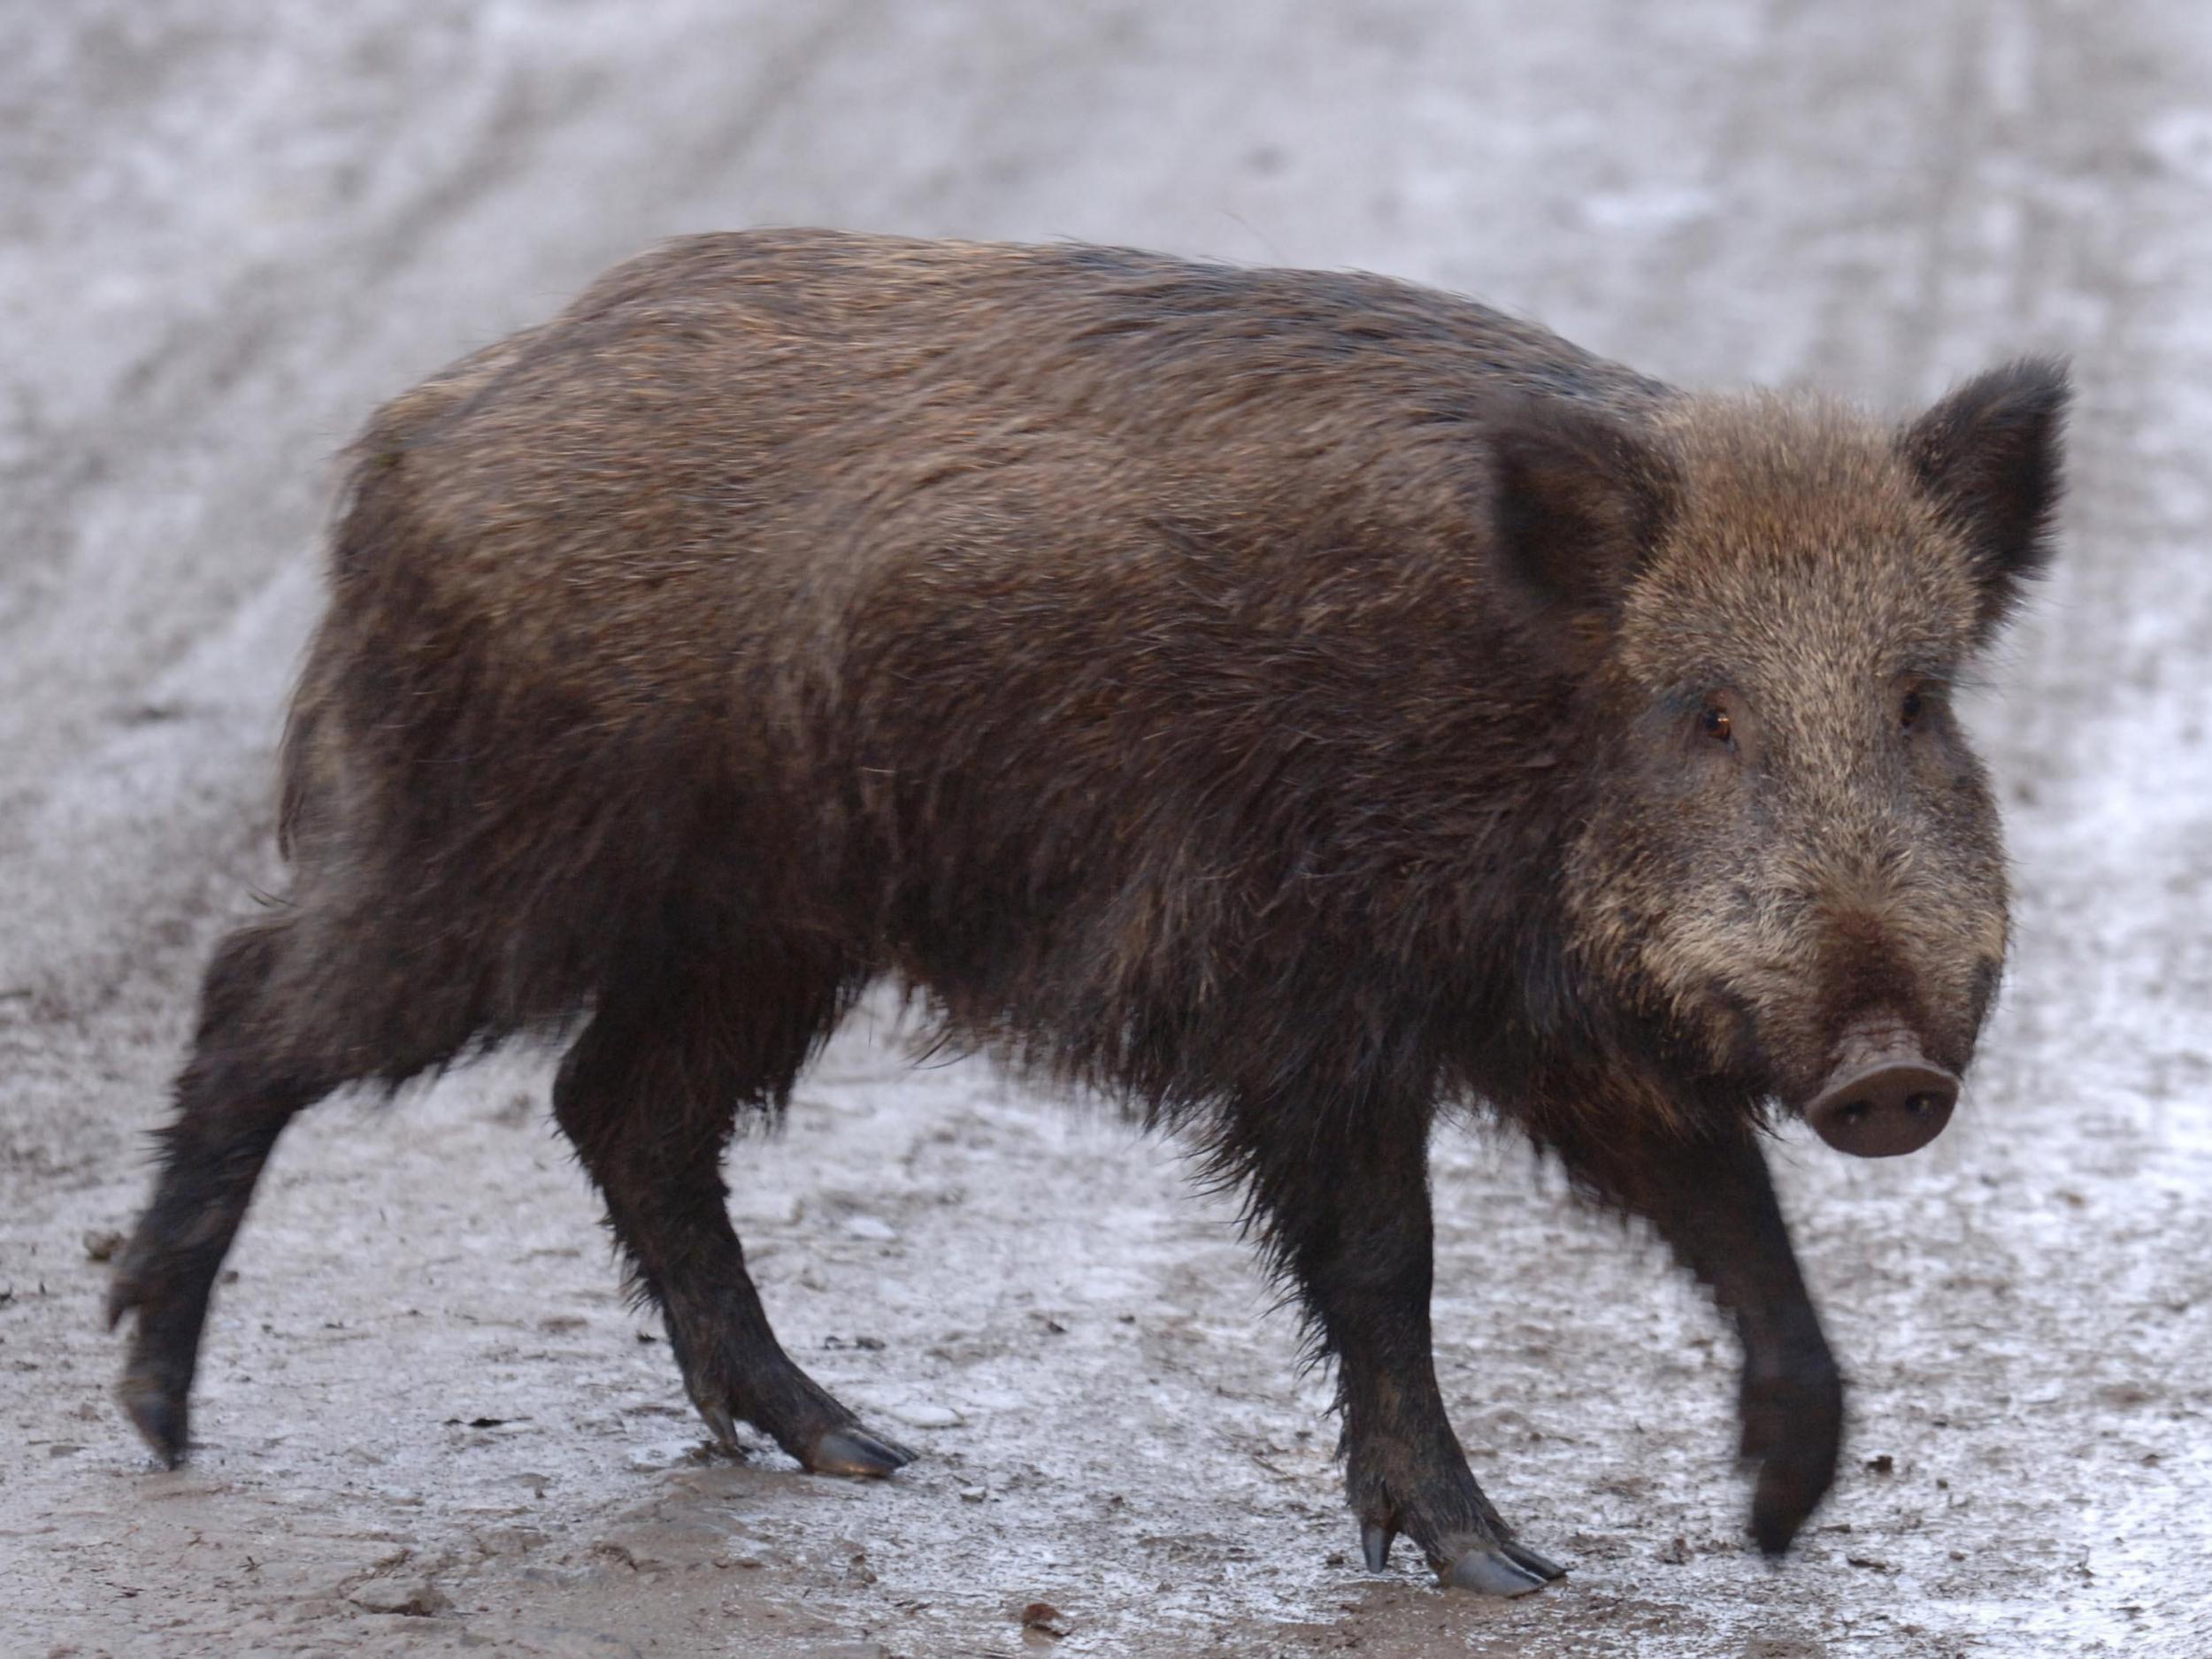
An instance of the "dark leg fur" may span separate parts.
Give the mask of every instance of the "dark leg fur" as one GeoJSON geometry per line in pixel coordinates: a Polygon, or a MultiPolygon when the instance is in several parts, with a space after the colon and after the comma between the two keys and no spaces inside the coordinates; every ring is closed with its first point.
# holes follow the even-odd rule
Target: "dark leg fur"
{"type": "Polygon", "coordinates": [[[280,1059],[266,992],[289,934],[285,924],[243,928],[226,939],[206,971],[195,1051],[178,1080],[176,1115],[162,1133],[157,1191],[114,1274],[107,1308],[111,1326],[134,1311],[138,1319],[119,1394],[139,1430],[157,1455],[173,1468],[188,1448],[188,1398],[212,1286],[274,1143],[290,1118],[336,1085],[336,1075],[280,1059]]]}
{"type": "Polygon", "coordinates": [[[1376,1106],[1312,1146],[1285,1146],[1279,1116],[1272,1133],[1256,1118],[1234,1131],[1229,1157],[1248,1174],[1253,1202],[1274,1254],[1294,1281],[1324,1353],[1335,1362],[1350,1505],[1360,1521],[1368,1565],[1379,1570],[1397,1533],[1409,1535],[1446,1581],[1495,1594],[1522,1594],[1561,1571],[1518,1544],[1479,1488],[1448,1421],[1433,1371],[1430,1321],[1433,1243],[1425,1159],[1430,1116],[1420,1109],[1376,1106]]]}
{"type": "Polygon", "coordinates": [[[1843,1432],[1843,1386],[1800,1271],[1760,1148],[1747,1129],[1695,1140],[1654,1132],[1629,1145],[1610,1131],[1605,1142],[1554,1139],[1572,1176],[1605,1202],[1648,1220],[1678,1256],[1734,1318],[1745,1355],[1740,1397],[1742,1456],[1758,1466],[1749,1532],[1770,1558],[1782,1555],[1832,1483],[1843,1432]]]}
{"type": "Polygon", "coordinates": [[[734,1419],[749,1420],[811,1471],[887,1476],[913,1455],[871,1433],[791,1360],[774,1337],[728,1218],[719,1164],[740,1106],[779,1104],[811,1050],[834,1022],[841,1005],[838,977],[789,960],[755,958],[737,972],[703,971],[695,961],[674,968],[681,951],[636,950],[564,1062],[553,1091],[556,1116],[605,1199],[611,1227],[633,1265],[642,1294],[660,1308],[690,1397],[719,1439],[734,1440],[734,1419]]]}

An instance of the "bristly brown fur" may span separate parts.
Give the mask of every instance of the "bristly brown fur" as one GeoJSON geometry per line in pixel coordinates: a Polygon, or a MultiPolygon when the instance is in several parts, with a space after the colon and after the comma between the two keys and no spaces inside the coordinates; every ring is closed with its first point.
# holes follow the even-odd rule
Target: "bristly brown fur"
{"type": "Polygon", "coordinates": [[[1294,1083],[1344,1101],[1463,1084],[1469,1036],[1531,1022],[1498,981],[1557,945],[1528,880],[1575,817],[1566,675],[1517,627],[1465,532],[1484,506],[1483,400],[1508,388],[1644,411],[1660,389],[1524,325],[1373,278],[1250,273],[1091,249],[1016,250],[793,235],[699,239],[618,270],[551,327],[477,357],[384,411],[357,449],[334,553],[335,603],[312,657],[285,756],[285,826],[304,875],[364,896],[341,925],[413,959],[412,999],[446,1004],[449,1041],[566,1017],[598,996],[619,919],[672,901],[719,914],[733,933],[823,941],[853,981],[888,969],[926,987],[966,1039],[1169,1114],[1294,1083]]]}
{"type": "MultiPolygon", "coordinates": [[[[322,621],[283,747],[282,835],[297,874],[293,907],[217,974],[163,1189],[116,1305],[149,1309],[211,1266],[162,1267],[165,1240],[192,1217],[241,1209],[259,1163],[210,1078],[261,1102],[251,1137],[342,1080],[403,1079],[512,1033],[591,1017],[555,1096],[711,1423],[749,1413],[812,1464],[857,1429],[773,1348],[706,1167],[741,1102],[772,1110],[862,986],[887,975],[921,992],[949,1039],[1108,1093],[1202,1138],[1340,1363],[1355,1503],[1445,1560],[1506,1533],[1455,1455],[1426,1366],[1426,1133],[1440,1103],[1480,1101],[1559,1154],[1581,1186],[1653,1221],[1743,1323],[1746,1344],[1810,1428],[1773,1431],[1760,1539],[1784,1542],[1826,1486],[1840,1405],[1750,1133],[1773,1099],[1801,1101],[1848,1018],[1879,1002],[1962,1068],[2004,952],[2004,887],[1993,808],[1939,694],[2045,557],[2064,380],[2050,365],[1987,376],[1901,433],[1829,403],[1682,394],[1479,305],[1371,276],[1239,270],[1107,248],[1007,248],[783,231],[687,239],[613,270],[556,320],[480,352],[381,410],[351,452],[322,621]],[[1699,701],[1723,687],[1744,710],[1726,754],[1695,735],[1699,701]],[[1937,705],[1909,745],[1894,712],[1908,683],[1937,705]]],[[[133,1374],[183,1418],[173,1331],[133,1374]]]]}

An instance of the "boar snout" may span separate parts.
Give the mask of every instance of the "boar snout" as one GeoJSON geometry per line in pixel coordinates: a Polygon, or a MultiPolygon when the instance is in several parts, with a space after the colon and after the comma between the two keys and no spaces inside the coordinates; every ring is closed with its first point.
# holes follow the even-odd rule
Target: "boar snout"
{"type": "Polygon", "coordinates": [[[1894,1156],[1916,1151],[1939,1134],[1949,1120],[1960,1088],[1959,1078],[1925,1057],[1916,1039],[1893,1019],[1855,1024],[1839,1046],[1839,1056],[1824,1084],[1803,1113],[1823,1141],[1841,1152],[1862,1157],[1894,1156]]]}

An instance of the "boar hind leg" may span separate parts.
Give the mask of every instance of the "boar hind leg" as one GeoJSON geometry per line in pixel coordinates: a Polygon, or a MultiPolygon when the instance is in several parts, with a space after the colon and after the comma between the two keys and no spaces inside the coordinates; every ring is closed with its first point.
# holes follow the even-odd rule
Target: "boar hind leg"
{"type": "Polygon", "coordinates": [[[810,1470],[850,1475],[889,1475],[913,1454],[872,1433],[792,1361],[774,1336],[728,1217],[719,1162],[741,1105],[764,1109],[779,1102],[841,1009],[839,977],[792,960],[756,958],[732,971],[678,973],[641,954],[607,991],[595,1017],[565,1058],[554,1087],[555,1115],[604,1198],[611,1225],[632,1267],[641,1295],[659,1308],[690,1398],[720,1440],[734,1444],[736,1420],[750,1421],[810,1470]]]}
{"type": "Polygon", "coordinates": [[[183,1460],[188,1448],[188,1398],[214,1282],[272,1149],[289,1118],[344,1079],[334,1065],[291,1054],[291,1033],[274,1005],[272,985],[294,934],[289,921],[240,929],[220,945],[205,974],[195,1048],[177,1082],[175,1115],[160,1133],[157,1190],[114,1273],[107,1307],[111,1326],[134,1312],[136,1324],[119,1395],[138,1430],[158,1456],[173,1467],[183,1460]]]}
{"type": "Polygon", "coordinates": [[[1801,1273],[1761,1149],[1748,1127],[1697,1138],[1654,1133],[1597,1145],[1570,1137],[1559,1148],[1573,1177],[1607,1202],[1645,1217],[1736,1324],[1744,1355],[1740,1396],[1742,1457],[1757,1470],[1749,1532],[1770,1558],[1783,1555],[1833,1481],[1844,1423],[1842,1383],[1801,1273]]]}
{"type": "Polygon", "coordinates": [[[1433,1242],[1427,1178],[1427,1111],[1379,1104],[1323,1130],[1310,1145],[1304,1131],[1286,1136],[1279,1114],[1271,1133],[1257,1118],[1233,1131],[1225,1162],[1248,1174],[1253,1203],[1273,1255],[1293,1280],[1320,1347],[1336,1368],[1349,1503],[1360,1523],[1366,1564],[1379,1571],[1396,1535],[1409,1536],[1445,1583],[1495,1595],[1522,1595],[1562,1575],[1562,1569],[1516,1541],[1475,1480],[1448,1418],[1433,1369],[1430,1320],[1433,1242]]]}

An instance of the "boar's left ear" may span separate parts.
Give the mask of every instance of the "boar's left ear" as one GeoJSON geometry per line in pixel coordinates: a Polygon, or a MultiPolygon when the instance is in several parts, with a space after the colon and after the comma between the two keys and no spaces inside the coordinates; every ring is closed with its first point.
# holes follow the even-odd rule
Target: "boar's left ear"
{"type": "Polygon", "coordinates": [[[2042,572],[2051,557],[2051,534],[2062,486],[2061,441],[2070,391],[2066,365],[2055,359],[2023,359],[1967,381],[1908,427],[1901,436],[1901,449],[1924,484],[1967,539],[1982,590],[1979,628],[1985,637],[2018,605],[2024,583],[2042,572]]]}
{"type": "Polygon", "coordinates": [[[1624,590],[1655,549],[1666,526],[1677,494],[1673,469],[1650,445],[1617,422],[1568,399],[1530,397],[1495,410],[1486,434],[1491,465],[1490,518],[1509,591],[1522,603],[1539,637],[1569,668],[1586,669],[1604,649],[1624,590]]]}

